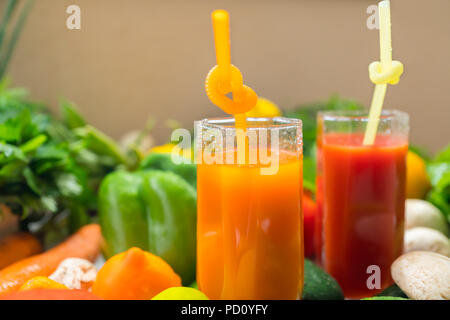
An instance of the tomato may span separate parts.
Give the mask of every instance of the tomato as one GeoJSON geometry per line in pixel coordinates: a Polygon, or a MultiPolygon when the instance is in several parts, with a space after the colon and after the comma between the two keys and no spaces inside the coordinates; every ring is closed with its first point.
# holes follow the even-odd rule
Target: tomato
{"type": "Polygon", "coordinates": [[[314,202],[309,194],[304,194],[302,199],[303,201],[304,230],[304,248],[306,257],[310,257],[314,255],[314,239],[315,219],[317,212],[317,204],[314,202]]]}

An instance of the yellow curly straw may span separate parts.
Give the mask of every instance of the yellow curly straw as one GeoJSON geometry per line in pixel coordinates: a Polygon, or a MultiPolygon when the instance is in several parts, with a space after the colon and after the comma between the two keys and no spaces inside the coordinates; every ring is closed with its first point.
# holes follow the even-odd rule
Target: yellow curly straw
{"type": "Polygon", "coordinates": [[[250,88],[243,84],[243,78],[239,69],[231,64],[230,51],[229,16],[228,12],[224,10],[215,10],[212,15],[217,65],[210,70],[205,82],[206,93],[211,101],[227,113],[234,115],[235,119],[237,145],[238,163],[242,164],[245,163],[247,144],[245,135],[246,127],[246,121],[245,112],[249,111],[256,105],[257,99],[256,93],[250,88]],[[232,92],[233,96],[232,100],[225,95],[232,92]]]}
{"type": "Polygon", "coordinates": [[[398,61],[392,61],[391,31],[390,0],[384,0],[379,3],[378,7],[380,26],[379,37],[380,35],[380,62],[374,62],[369,65],[369,75],[372,82],[376,84],[371,104],[368,121],[363,141],[363,145],[373,145],[375,141],[379,121],[382,109],[387,86],[387,84],[394,84],[398,83],[400,76],[403,72],[403,65],[398,61]]]}

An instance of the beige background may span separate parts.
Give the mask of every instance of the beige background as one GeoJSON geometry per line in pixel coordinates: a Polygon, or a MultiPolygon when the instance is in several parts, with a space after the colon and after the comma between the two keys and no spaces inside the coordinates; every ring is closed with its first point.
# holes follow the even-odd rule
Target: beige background
{"type": "MultiPolygon", "coordinates": [[[[213,9],[226,7],[231,13],[232,60],[244,73],[245,82],[261,95],[270,98],[286,110],[302,103],[326,99],[333,93],[369,104],[373,89],[368,77],[367,65],[378,58],[378,32],[366,28],[366,8],[376,0],[249,0],[245,1],[187,0],[37,0],[12,62],[10,73],[14,84],[28,87],[34,98],[46,101],[55,108],[59,99],[63,97],[75,101],[90,122],[116,137],[131,129],[142,126],[149,115],[155,116],[158,120],[177,119],[186,127],[191,127],[193,120],[223,113],[210,104],[204,92],[203,84],[206,74],[215,62],[210,14],[213,9]],[[79,4],[82,12],[82,29],[71,31],[66,28],[66,7],[71,4],[79,4]]],[[[450,0],[392,0],[394,58],[402,61],[405,66],[405,74],[397,86],[388,88],[386,107],[406,110],[411,115],[412,142],[428,146],[432,152],[448,143],[450,130],[450,0]]],[[[168,131],[160,120],[155,132],[157,139],[162,143],[168,136],[168,131]]]]}

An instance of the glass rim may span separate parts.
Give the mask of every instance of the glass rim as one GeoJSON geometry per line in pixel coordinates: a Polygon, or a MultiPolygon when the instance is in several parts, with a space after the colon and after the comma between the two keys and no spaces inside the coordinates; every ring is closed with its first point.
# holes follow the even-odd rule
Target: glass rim
{"type": "MultiPolygon", "coordinates": [[[[253,122],[245,128],[248,130],[254,130],[273,129],[277,128],[280,129],[302,129],[302,120],[294,118],[278,117],[247,117],[247,122],[253,122]],[[278,122],[276,123],[269,123],[271,122],[278,122]],[[262,125],[258,125],[259,122],[262,125]],[[262,124],[266,123],[266,125],[262,124]]],[[[200,120],[195,121],[195,126],[199,125],[204,128],[208,129],[231,130],[235,130],[235,117],[215,117],[213,118],[207,118],[200,120]]]]}
{"type": "MultiPolygon", "coordinates": [[[[331,110],[329,111],[319,111],[316,117],[320,117],[324,121],[354,121],[367,122],[369,119],[369,110],[331,110]]],[[[402,111],[394,109],[387,109],[382,111],[380,121],[387,121],[397,119],[409,121],[409,116],[407,112],[402,111]]]]}

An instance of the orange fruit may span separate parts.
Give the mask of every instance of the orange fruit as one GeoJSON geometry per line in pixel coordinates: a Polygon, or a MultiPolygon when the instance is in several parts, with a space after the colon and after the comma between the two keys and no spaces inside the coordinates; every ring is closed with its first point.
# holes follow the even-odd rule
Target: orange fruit
{"type": "Polygon", "coordinates": [[[426,170],[426,164],[424,160],[420,156],[413,152],[409,151],[407,155],[407,166],[406,189],[406,194],[407,198],[423,199],[425,197],[431,186],[426,170]]]}
{"type": "Polygon", "coordinates": [[[281,112],[279,108],[276,104],[269,100],[261,97],[259,97],[256,104],[254,108],[247,112],[246,113],[246,117],[276,117],[281,116],[281,112]]]}

